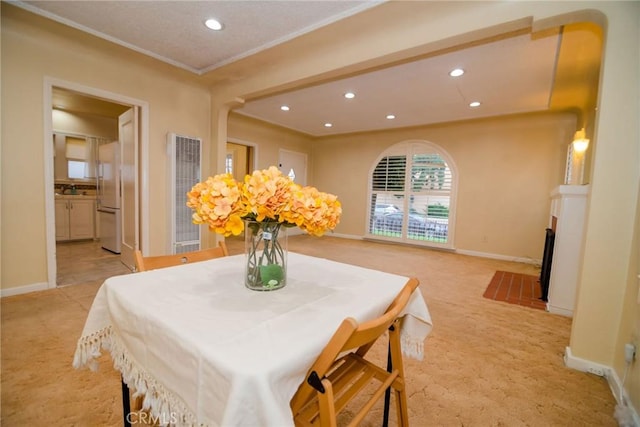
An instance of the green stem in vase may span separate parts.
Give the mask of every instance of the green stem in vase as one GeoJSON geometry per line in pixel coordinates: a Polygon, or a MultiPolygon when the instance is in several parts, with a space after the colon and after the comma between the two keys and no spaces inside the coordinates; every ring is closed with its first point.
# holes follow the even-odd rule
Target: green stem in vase
{"type": "Polygon", "coordinates": [[[280,265],[284,261],[281,255],[282,251],[278,242],[278,232],[281,225],[277,223],[264,223],[262,226],[262,234],[260,237],[264,244],[264,249],[259,262],[260,280],[264,288],[274,288],[281,284],[284,277],[283,272],[284,265],[280,265]]]}
{"type": "Polygon", "coordinates": [[[250,237],[250,244],[247,244],[247,285],[253,289],[261,289],[266,290],[277,289],[284,286],[285,276],[285,261],[286,255],[279,241],[282,224],[277,222],[248,222],[246,231],[250,237]],[[262,247],[262,253],[258,256],[257,252],[262,247]]]}

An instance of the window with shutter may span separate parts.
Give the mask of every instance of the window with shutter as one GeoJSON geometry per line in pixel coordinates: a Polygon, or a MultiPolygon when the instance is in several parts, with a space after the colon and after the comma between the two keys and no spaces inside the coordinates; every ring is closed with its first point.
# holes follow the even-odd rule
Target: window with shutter
{"type": "Polygon", "coordinates": [[[419,244],[429,246],[452,247],[453,225],[452,216],[454,209],[455,172],[451,158],[444,150],[434,144],[426,142],[405,142],[396,145],[385,151],[375,164],[370,177],[370,193],[368,215],[368,237],[419,244]]]}
{"type": "Polygon", "coordinates": [[[67,161],[68,177],[74,179],[81,179],[86,177],[85,170],[87,168],[86,155],[86,140],[83,138],[78,138],[67,136],[65,142],[65,154],[67,161]]]}

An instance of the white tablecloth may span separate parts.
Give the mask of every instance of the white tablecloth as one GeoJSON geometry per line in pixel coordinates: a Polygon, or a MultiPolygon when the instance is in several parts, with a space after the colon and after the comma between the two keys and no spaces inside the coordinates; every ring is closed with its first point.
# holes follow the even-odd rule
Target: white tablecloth
{"type": "MultiPolygon", "coordinates": [[[[343,319],[350,316],[362,322],[380,315],[407,281],[405,277],[289,252],[286,287],[277,291],[259,292],[245,288],[242,280],[244,257],[240,255],[175,267],[115,277],[106,280],[96,295],[75,353],[74,367],[94,366],[102,348],[109,350],[117,368],[130,388],[145,395],[145,404],[160,421],[172,424],[224,426],[293,426],[289,402],[310,366],[343,319]]],[[[417,289],[407,306],[402,328],[403,352],[408,356],[421,359],[423,342],[431,329],[431,319],[422,294],[417,289]]]]}

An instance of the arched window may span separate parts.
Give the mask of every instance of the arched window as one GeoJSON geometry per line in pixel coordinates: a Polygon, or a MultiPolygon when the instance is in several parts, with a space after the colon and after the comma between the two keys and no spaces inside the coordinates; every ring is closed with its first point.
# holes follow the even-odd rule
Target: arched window
{"type": "Polygon", "coordinates": [[[405,141],[389,148],[378,158],[370,174],[369,188],[370,192],[368,211],[368,237],[431,246],[453,248],[453,234],[455,205],[456,171],[452,159],[443,149],[432,143],[424,141],[405,141]]]}

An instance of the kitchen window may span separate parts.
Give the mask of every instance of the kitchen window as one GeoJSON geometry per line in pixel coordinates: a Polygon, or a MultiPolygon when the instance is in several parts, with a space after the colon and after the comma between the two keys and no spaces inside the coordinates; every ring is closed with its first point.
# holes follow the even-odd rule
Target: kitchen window
{"type": "Polygon", "coordinates": [[[53,136],[54,150],[54,169],[56,181],[64,181],[69,179],[78,180],[82,180],[88,182],[95,182],[97,169],[97,148],[99,144],[104,144],[111,140],[104,138],[69,134],[57,132],[53,136]]]}
{"type": "Polygon", "coordinates": [[[73,179],[82,179],[86,178],[85,175],[85,171],[87,167],[87,163],[83,161],[71,160],[67,160],[68,170],[68,178],[73,179]]]}

